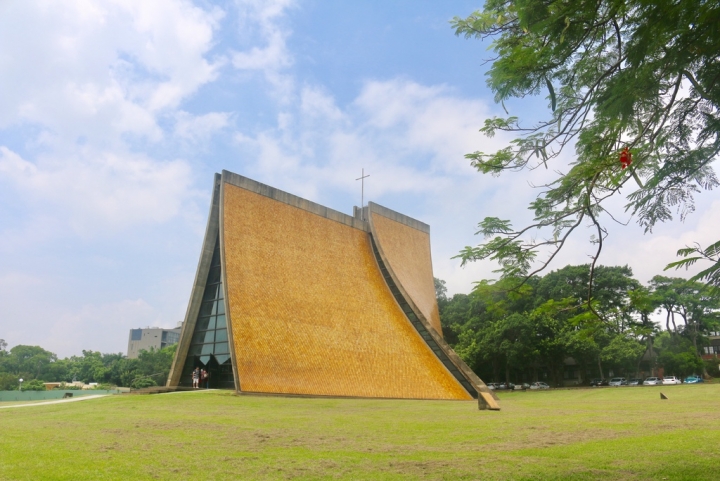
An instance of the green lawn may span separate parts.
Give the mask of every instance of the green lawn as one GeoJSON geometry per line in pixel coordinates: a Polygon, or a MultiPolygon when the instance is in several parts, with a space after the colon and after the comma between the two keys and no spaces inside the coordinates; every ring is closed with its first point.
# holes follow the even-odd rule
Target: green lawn
{"type": "Polygon", "coordinates": [[[41,402],[47,402],[47,400],[36,400],[32,401],[0,401],[0,407],[7,406],[13,406],[29,404],[33,404],[41,402]]]}
{"type": "Polygon", "coordinates": [[[113,396],[81,402],[0,410],[0,480],[150,479],[206,480],[265,479],[501,479],[720,480],[720,384],[653,387],[601,388],[500,394],[502,412],[478,411],[474,402],[464,402],[322,399],[240,396],[225,392],[183,393],[142,396],[113,396]],[[660,400],[660,390],[671,399],[660,400]]]}

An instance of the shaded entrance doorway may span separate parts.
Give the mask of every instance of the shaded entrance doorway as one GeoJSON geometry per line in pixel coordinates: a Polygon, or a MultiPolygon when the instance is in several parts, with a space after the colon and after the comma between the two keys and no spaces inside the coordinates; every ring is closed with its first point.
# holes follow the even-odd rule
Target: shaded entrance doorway
{"type": "Polygon", "coordinates": [[[201,356],[198,360],[201,365],[199,369],[205,369],[209,375],[208,381],[201,388],[220,389],[234,389],[234,382],[231,363],[229,355],[211,355],[209,356],[201,356]]]}
{"type": "Polygon", "coordinates": [[[209,385],[209,388],[220,389],[235,389],[230,354],[222,278],[219,244],[219,239],[215,245],[204,293],[185,362],[179,384],[185,387],[192,387],[192,373],[195,368],[205,369],[210,373],[209,382],[202,386],[209,385]]]}

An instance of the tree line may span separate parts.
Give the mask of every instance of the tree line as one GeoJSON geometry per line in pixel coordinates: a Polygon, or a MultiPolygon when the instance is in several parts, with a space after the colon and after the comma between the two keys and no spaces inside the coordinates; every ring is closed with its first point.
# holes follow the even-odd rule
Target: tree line
{"type": "Polygon", "coordinates": [[[634,279],[629,266],[597,266],[591,281],[589,265],[565,267],[542,276],[531,276],[518,288],[519,280],[510,278],[478,282],[470,294],[457,294],[448,298],[444,280],[435,280],[444,338],[481,378],[489,381],[526,382],[545,380],[561,386],[569,365],[574,366],[582,384],[587,384],[591,378],[617,376],[638,377],[657,373],[657,368],[663,368],[666,375],[686,376],[691,374],[718,375],[718,359],[704,362],[701,356],[709,342],[709,333],[720,330],[720,298],[717,290],[702,283],[680,278],[656,276],[646,286],[634,279]],[[587,302],[589,289],[593,292],[592,303],[587,302]]]}
{"type": "Polygon", "coordinates": [[[69,384],[76,380],[85,383],[96,383],[106,386],[118,386],[139,388],[163,384],[168,376],[177,345],[169,346],[159,350],[154,349],[141,351],[137,359],[129,359],[121,353],[104,354],[97,351],[83,350],[82,355],[59,359],[57,355],[38,346],[18,345],[8,350],[6,342],[0,338],[0,390],[17,390],[19,386],[19,379],[23,379],[23,389],[44,389],[42,382],[64,382],[69,384]]]}

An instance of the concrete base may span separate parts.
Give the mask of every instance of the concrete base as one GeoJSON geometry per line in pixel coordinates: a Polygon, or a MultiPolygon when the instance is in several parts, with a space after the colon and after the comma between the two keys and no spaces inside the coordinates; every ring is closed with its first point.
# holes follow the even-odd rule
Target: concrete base
{"type": "Polygon", "coordinates": [[[496,400],[492,394],[483,392],[478,392],[478,410],[500,410],[500,407],[496,400]]]}

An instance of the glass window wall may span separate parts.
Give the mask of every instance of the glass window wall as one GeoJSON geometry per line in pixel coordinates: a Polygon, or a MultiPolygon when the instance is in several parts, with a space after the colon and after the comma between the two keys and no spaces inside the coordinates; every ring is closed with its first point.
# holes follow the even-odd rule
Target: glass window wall
{"type": "Polygon", "coordinates": [[[202,301],[184,368],[181,384],[190,385],[191,371],[196,367],[208,370],[210,374],[210,387],[234,388],[225,313],[225,304],[219,250],[220,245],[216,244],[205,290],[202,297],[202,301]]]}

